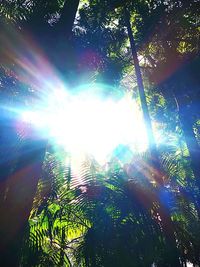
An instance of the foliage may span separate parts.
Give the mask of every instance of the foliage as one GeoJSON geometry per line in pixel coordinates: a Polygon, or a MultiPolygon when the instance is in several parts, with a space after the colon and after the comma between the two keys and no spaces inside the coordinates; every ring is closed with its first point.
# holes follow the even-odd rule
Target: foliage
{"type": "MultiPolygon", "coordinates": [[[[114,158],[106,167],[100,166],[92,160],[85,162],[80,177],[74,175],[71,167],[70,156],[60,150],[56,152],[48,147],[43,166],[42,174],[36,174],[40,178],[21,252],[21,266],[68,266],[95,267],[150,266],[154,263],[158,267],[170,266],[168,259],[171,253],[177,253],[182,265],[189,261],[199,266],[200,262],[199,246],[200,240],[200,172],[199,123],[200,119],[199,100],[199,20],[199,0],[187,1],[183,0],[163,1],[156,0],[150,1],[102,1],[96,0],[82,1],[71,33],[70,15],[66,26],[68,30],[63,30],[63,12],[66,1],[24,1],[7,1],[0,2],[0,13],[2,25],[1,31],[4,41],[0,46],[0,53],[2,60],[0,68],[0,84],[1,106],[19,104],[24,107],[32,103],[37,95],[37,87],[25,71],[24,77],[29,80],[27,84],[18,74],[23,72],[16,59],[18,55],[16,51],[20,44],[30,59],[37,60],[33,56],[37,49],[27,46],[27,31],[62,78],[73,86],[78,83],[99,81],[108,84],[115,90],[125,81],[130,91],[137,87],[133,78],[129,83],[129,78],[135,76],[124,17],[124,6],[128,7],[130,14],[130,20],[139,56],[148,105],[152,119],[160,129],[163,139],[156,138],[161,167],[166,172],[160,174],[164,180],[164,186],[160,188],[154,182],[153,178],[160,170],[154,170],[148,158],[134,159],[127,165],[114,158]],[[163,208],[172,224],[172,233],[175,237],[176,246],[171,249],[166,228],[164,228],[163,208]],[[15,54],[5,53],[5,47],[12,52],[12,43],[14,36],[16,40],[15,54]]],[[[2,108],[1,121],[6,121],[4,139],[2,158],[7,161],[1,173],[11,173],[17,165],[25,147],[32,151],[26,144],[26,131],[15,133],[7,130],[11,118],[7,109],[2,108]]],[[[138,97],[135,90],[132,95],[138,97]]],[[[26,162],[25,155],[21,160],[26,162]]],[[[38,55],[42,54],[39,50],[38,55]]]]}
{"type": "MultiPolygon", "coordinates": [[[[43,176],[39,184],[34,206],[29,222],[22,251],[22,266],[110,266],[114,263],[117,266],[148,266],[155,262],[158,266],[164,266],[168,254],[167,235],[163,230],[159,214],[159,193],[153,183],[148,178],[152,174],[144,171],[144,167],[148,160],[142,157],[138,162],[133,162],[124,166],[117,159],[113,159],[107,168],[100,166],[92,160],[88,160],[82,165],[81,178],[73,175],[66,166],[51,153],[48,152],[43,170],[43,176]],[[143,168],[138,169],[139,163],[143,168]]],[[[198,263],[199,259],[198,245],[199,231],[198,216],[191,200],[179,188],[172,185],[161,197],[171,215],[174,225],[174,231],[176,235],[179,252],[179,257],[183,260],[187,260],[198,263]]],[[[62,152],[63,163],[66,155],[62,152]]]]}

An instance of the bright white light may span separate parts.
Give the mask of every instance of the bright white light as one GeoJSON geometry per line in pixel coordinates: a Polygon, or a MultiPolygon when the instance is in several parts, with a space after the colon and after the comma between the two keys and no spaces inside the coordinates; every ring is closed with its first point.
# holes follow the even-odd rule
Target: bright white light
{"type": "Polygon", "coordinates": [[[69,95],[66,91],[57,90],[54,94],[49,97],[44,109],[35,111],[26,111],[23,115],[23,119],[30,122],[34,125],[41,131],[48,133],[50,139],[63,146],[69,151],[73,153],[85,153],[93,155],[97,160],[102,161],[120,144],[129,145],[133,150],[142,151],[146,149],[147,145],[147,141],[144,124],[143,125],[142,116],[136,104],[131,98],[130,96],[126,96],[117,101],[110,99],[103,100],[97,96],[86,93],[82,93],[74,95],[69,95]]]}

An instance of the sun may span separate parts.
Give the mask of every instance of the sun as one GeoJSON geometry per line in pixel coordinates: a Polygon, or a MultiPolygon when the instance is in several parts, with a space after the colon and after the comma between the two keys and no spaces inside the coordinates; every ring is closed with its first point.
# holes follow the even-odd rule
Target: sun
{"type": "Polygon", "coordinates": [[[49,140],[54,143],[62,146],[68,151],[72,153],[85,153],[91,155],[97,160],[102,162],[110,155],[118,145],[128,145],[132,150],[143,151],[147,149],[147,137],[141,113],[138,106],[129,94],[124,94],[121,98],[106,97],[99,93],[99,87],[98,90],[79,90],[75,93],[71,94],[67,90],[61,89],[54,90],[45,100],[43,104],[31,110],[27,110],[22,113],[22,119],[32,124],[37,130],[39,135],[48,135],[49,140]]]}

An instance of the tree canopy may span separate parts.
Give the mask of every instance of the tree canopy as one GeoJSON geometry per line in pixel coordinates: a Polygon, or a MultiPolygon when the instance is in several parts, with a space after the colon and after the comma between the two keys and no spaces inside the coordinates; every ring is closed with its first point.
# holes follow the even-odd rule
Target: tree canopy
{"type": "MultiPolygon", "coordinates": [[[[200,121],[199,99],[200,99],[199,61],[200,37],[200,0],[146,0],[123,1],[117,0],[33,0],[6,0],[0,2],[0,111],[1,130],[0,135],[0,212],[1,216],[0,227],[1,240],[0,245],[0,265],[5,266],[31,266],[132,267],[173,267],[186,266],[189,262],[196,266],[200,266],[200,135],[199,131],[200,121]],[[52,143],[47,132],[39,133],[30,122],[19,121],[18,113],[31,107],[36,113],[40,103],[56,90],[62,88],[64,92],[76,96],[76,88],[83,88],[84,83],[89,88],[96,84],[103,85],[102,93],[105,98],[119,98],[123,95],[130,95],[141,109],[146,126],[146,133],[151,145],[144,152],[134,151],[128,144],[118,144],[105,163],[101,165],[93,155],[86,155],[80,164],[62,145],[52,143]]],[[[70,132],[71,126],[67,116],[63,121],[64,128],[53,130],[70,132]]],[[[56,104],[60,109],[67,110],[67,104],[62,104],[64,93],[56,104]]],[[[116,131],[120,131],[124,127],[119,119],[116,131]]],[[[109,130],[105,126],[104,133],[109,130]]]]}

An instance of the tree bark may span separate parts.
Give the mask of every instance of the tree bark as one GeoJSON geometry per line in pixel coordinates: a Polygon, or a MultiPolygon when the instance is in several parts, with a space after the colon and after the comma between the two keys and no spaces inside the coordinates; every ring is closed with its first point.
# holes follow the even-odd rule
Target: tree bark
{"type": "Polygon", "coordinates": [[[153,168],[155,169],[155,174],[154,178],[157,183],[158,187],[158,201],[160,205],[158,211],[160,215],[162,223],[164,233],[165,233],[167,249],[168,251],[168,262],[170,265],[170,267],[181,267],[180,260],[179,262],[178,254],[174,232],[173,225],[170,216],[169,210],[165,208],[163,203],[161,199],[159,198],[160,190],[166,190],[163,186],[163,181],[161,173],[161,169],[155,140],[152,127],[151,120],[149,113],[145,94],[142,77],[139,64],[135,42],[132,31],[130,23],[130,15],[127,9],[125,7],[125,19],[127,27],[129,39],[130,40],[131,48],[134,64],[136,75],[138,87],[143,115],[148,137],[149,145],[153,168]]]}
{"type": "Polygon", "coordinates": [[[177,100],[179,105],[179,116],[182,127],[185,140],[189,153],[191,161],[191,166],[195,179],[195,184],[197,188],[198,192],[198,194],[194,194],[194,198],[196,201],[196,205],[199,217],[200,218],[200,167],[200,147],[195,136],[193,128],[193,122],[191,116],[191,112],[190,110],[181,98],[177,96],[177,100]]]}
{"type": "MultiPolygon", "coordinates": [[[[1,125],[1,134],[0,138],[1,146],[0,156],[1,160],[0,165],[0,212],[1,216],[0,221],[0,266],[12,267],[19,266],[19,259],[21,244],[23,236],[24,228],[28,220],[31,210],[33,201],[37,187],[38,181],[41,176],[43,162],[47,144],[46,140],[33,139],[31,136],[25,139],[22,138],[22,145],[20,145],[20,141],[15,127],[17,122],[13,119],[7,120],[6,116],[3,118],[0,117],[1,125]]],[[[67,42],[71,33],[76,13],[78,8],[79,0],[66,0],[61,15],[56,31],[58,32],[57,37],[60,36],[63,41],[61,34],[65,34],[65,41],[67,42]]],[[[62,51],[52,51],[55,55],[55,57],[62,57],[62,51]]],[[[35,30],[38,28],[33,25],[28,30],[34,29],[34,35],[38,33],[35,30]]],[[[54,33],[52,30],[52,38],[55,38],[54,33]]],[[[41,29],[37,29],[40,31],[41,35],[41,29]]],[[[46,37],[44,32],[44,38],[46,37]]]]}
{"type": "Polygon", "coordinates": [[[129,38],[131,46],[131,50],[134,63],[135,71],[137,80],[138,88],[140,99],[142,111],[143,113],[144,123],[146,127],[147,136],[149,145],[149,148],[151,159],[152,168],[154,177],[153,177],[156,182],[159,186],[163,186],[164,183],[162,175],[159,157],[157,149],[154,135],[150,116],[146,99],[145,93],[142,76],[140,68],[135,42],[130,23],[130,15],[127,9],[125,9],[125,17],[128,33],[129,38]]]}
{"type": "MultiPolygon", "coordinates": [[[[17,160],[17,166],[13,172],[9,174],[9,169],[7,169],[8,175],[1,178],[0,189],[1,196],[0,209],[1,218],[0,223],[0,234],[1,238],[0,243],[0,266],[18,266],[19,262],[19,258],[23,235],[24,230],[29,217],[37,187],[38,181],[40,177],[42,168],[42,164],[44,157],[46,141],[42,140],[32,140],[21,146],[18,152],[19,154],[18,158],[13,160],[17,160]]],[[[1,166],[1,171],[3,168],[4,176],[5,174],[5,166],[1,166]]]]}
{"type": "Polygon", "coordinates": [[[80,0],[66,0],[63,7],[59,21],[57,25],[57,29],[56,30],[60,33],[65,35],[67,39],[68,38],[69,38],[71,34],[75,19],[79,4],[80,0]]]}

